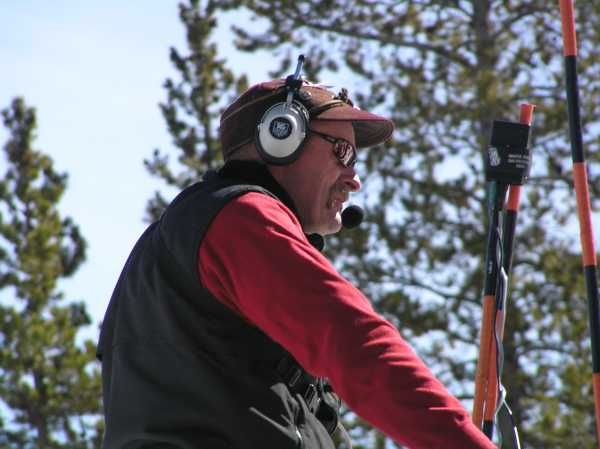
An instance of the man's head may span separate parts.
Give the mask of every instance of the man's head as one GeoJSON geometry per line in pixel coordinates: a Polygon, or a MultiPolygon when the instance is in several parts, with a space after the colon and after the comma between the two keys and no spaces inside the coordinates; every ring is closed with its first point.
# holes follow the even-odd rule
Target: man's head
{"type": "MultiPolygon", "coordinates": [[[[338,96],[323,87],[304,83],[294,98],[301,110],[297,115],[306,117],[306,123],[291,127],[293,134],[286,140],[280,139],[282,131],[286,131],[273,118],[273,111],[288,110],[277,106],[285,103],[288,91],[283,80],[276,80],[254,86],[239,97],[222,113],[220,134],[223,156],[226,161],[239,158],[263,160],[276,180],[283,186],[294,201],[304,232],[326,234],[337,232],[341,226],[341,209],[349,194],[360,189],[360,181],[354,169],[357,148],[375,145],[389,138],[393,130],[392,122],[382,117],[354,108],[344,89],[338,96]],[[265,121],[272,126],[265,128],[265,121]],[[284,143],[279,149],[279,140],[284,143]]],[[[290,116],[290,121],[295,123],[297,116],[290,116]]]]}

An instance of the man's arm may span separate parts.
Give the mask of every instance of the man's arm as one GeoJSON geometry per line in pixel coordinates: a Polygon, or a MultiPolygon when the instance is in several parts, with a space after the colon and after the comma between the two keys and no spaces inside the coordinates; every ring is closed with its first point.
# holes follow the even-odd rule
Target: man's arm
{"type": "Polygon", "coordinates": [[[217,298],[255,325],[290,352],[303,367],[313,375],[327,377],[338,394],[353,411],[400,443],[414,449],[452,448],[496,448],[472,423],[468,413],[433,375],[391,324],[376,313],[367,299],[335,270],[327,259],[311,246],[304,235],[297,219],[283,204],[263,194],[249,193],[229,202],[212,223],[199,250],[199,275],[205,287],[217,298]]]}

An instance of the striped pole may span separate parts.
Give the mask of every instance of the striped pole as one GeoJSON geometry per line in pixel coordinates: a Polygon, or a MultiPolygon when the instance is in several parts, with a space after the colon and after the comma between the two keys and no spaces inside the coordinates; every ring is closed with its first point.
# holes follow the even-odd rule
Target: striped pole
{"type": "MultiPolygon", "coordinates": [[[[510,273],[512,265],[512,257],[517,216],[520,203],[521,185],[510,185],[506,210],[504,228],[503,252],[504,256],[503,263],[504,268],[507,274],[510,273]]],[[[531,104],[522,104],[520,108],[520,115],[519,122],[531,126],[532,122],[535,105],[531,104]]]]}
{"type": "MultiPolygon", "coordinates": [[[[494,422],[497,409],[499,372],[499,362],[497,345],[502,345],[505,317],[505,301],[508,275],[511,265],[517,214],[520,200],[521,186],[517,185],[506,186],[493,181],[490,185],[489,198],[495,198],[492,207],[486,259],[486,274],[484,291],[482,323],[480,341],[480,353],[477,368],[473,414],[473,421],[491,439],[493,434],[494,422]],[[504,227],[502,242],[502,263],[493,255],[497,255],[499,216],[506,205],[506,213],[503,219],[504,227]],[[507,186],[509,190],[508,202],[504,204],[507,186]]],[[[530,104],[522,104],[520,111],[520,123],[531,125],[533,113],[535,106],[530,104]]]]}
{"type": "Polygon", "coordinates": [[[595,406],[597,441],[600,434],[600,313],[598,296],[597,263],[592,223],[586,164],[583,148],[576,60],[577,56],[577,47],[573,4],[573,0],[559,0],[562,26],[563,46],[563,52],[565,59],[566,89],[568,109],[569,132],[573,165],[573,174],[580,230],[580,238],[582,249],[582,257],[589,309],[589,320],[592,356],[593,386],[595,406]]]}
{"type": "Polygon", "coordinates": [[[495,315],[498,264],[495,256],[498,243],[498,236],[499,212],[502,207],[506,194],[507,184],[500,185],[495,181],[490,181],[488,185],[488,197],[490,213],[485,262],[485,273],[483,299],[483,309],[480,338],[479,355],[476,372],[474,400],[472,418],[475,425],[482,429],[486,398],[488,393],[488,382],[492,356],[494,319],[495,315]]]}
{"type": "MultiPolygon", "coordinates": [[[[505,304],[496,295],[495,308],[495,324],[493,328],[496,338],[490,346],[489,366],[486,393],[484,408],[483,432],[490,437],[493,435],[494,421],[497,410],[498,392],[499,392],[498,383],[500,376],[497,345],[501,345],[503,340],[506,315],[505,304]]],[[[499,275],[506,277],[504,288],[508,288],[508,278],[512,265],[512,258],[517,217],[520,201],[521,185],[509,185],[508,196],[503,217],[502,250],[502,268],[499,275]]],[[[535,104],[521,104],[519,122],[531,126],[535,104]]]]}

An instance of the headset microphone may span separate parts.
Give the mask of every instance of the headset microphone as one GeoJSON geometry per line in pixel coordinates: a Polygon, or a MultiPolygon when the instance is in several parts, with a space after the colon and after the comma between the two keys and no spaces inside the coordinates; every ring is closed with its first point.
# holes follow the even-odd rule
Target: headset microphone
{"type": "Polygon", "coordinates": [[[364,213],[363,209],[355,205],[351,205],[344,209],[341,214],[342,222],[342,226],[346,229],[351,229],[356,227],[360,225],[364,218],[364,213]]]}
{"type": "MultiPolygon", "coordinates": [[[[343,228],[347,229],[351,229],[357,227],[362,221],[364,217],[364,213],[363,209],[355,205],[351,205],[342,211],[342,224],[343,228]]],[[[314,248],[321,252],[325,249],[325,241],[323,236],[317,233],[313,234],[307,235],[308,240],[314,248]]]]}

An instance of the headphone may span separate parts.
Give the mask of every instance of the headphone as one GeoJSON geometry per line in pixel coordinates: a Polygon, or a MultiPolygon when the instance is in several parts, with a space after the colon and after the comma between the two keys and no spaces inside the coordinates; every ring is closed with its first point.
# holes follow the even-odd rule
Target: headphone
{"type": "Polygon", "coordinates": [[[299,55],[295,74],[287,76],[285,86],[288,91],[286,101],[278,103],[272,106],[264,113],[257,126],[255,142],[259,154],[268,164],[283,165],[293,162],[300,156],[306,138],[310,116],[308,109],[300,101],[299,89],[303,85],[300,73],[304,62],[304,55],[299,55]]]}

